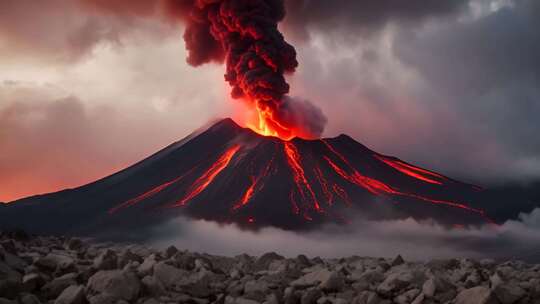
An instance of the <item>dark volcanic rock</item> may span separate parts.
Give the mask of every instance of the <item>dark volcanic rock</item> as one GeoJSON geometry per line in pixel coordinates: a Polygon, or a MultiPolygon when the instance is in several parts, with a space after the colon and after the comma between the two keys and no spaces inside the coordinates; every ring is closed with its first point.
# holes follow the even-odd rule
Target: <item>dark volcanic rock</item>
{"type": "MultiPolygon", "coordinates": [[[[261,136],[248,129],[241,128],[229,118],[215,124],[203,132],[195,133],[140,162],[111,176],[81,187],[50,194],[31,197],[14,202],[0,208],[0,229],[22,227],[36,233],[55,233],[124,238],[128,235],[133,238],[142,239],[149,236],[148,229],[180,215],[229,223],[233,222],[245,227],[257,228],[270,225],[290,229],[310,229],[327,222],[347,223],[355,208],[369,219],[409,218],[422,219],[430,218],[447,225],[487,223],[486,214],[478,208],[479,188],[409,164],[393,157],[383,155],[373,151],[345,135],[327,139],[307,140],[296,138],[290,141],[284,141],[277,138],[261,136]],[[372,203],[376,196],[378,204],[372,203]]],[[[68,240],[67,245],[70,250],[79,250],[78,240],[68,240]]],[[[164,256],[169,258],[176,253],[171,248],[164,256]]],[[[19,240],[27,237],[20,233],[12,236],[19,240]]]]}
{"type": "MultiPolygon", "coordinates": [[[[217,303],[278,304],[282,303],[301,304],[326,303],[353,304],[436,304],[440,303],[459,304],[538,304],[540,297],[540,266],[513,261],[501,263],[494,261],[477,261],[469,259],[404,263],[400,257],[392,259],[361,257],[353,257],[338,259],[309,259],[305,256],[287,258],[271,252],[256,258],[245,254],[234,257],[223,257],[178,250],[168,253],[139,246],[126,246],[86,243],[82,241],[76,248],[87,248],[86,253],[82,255],[65,246],[65,239],[36,237],[30,242],[42,244],[42,248],[23,243],[17,246],[17,255],[34,257],[34,265],[29,265],[22,271],[15,270],[5,261],[5,257],[0,257],[0,304],[37,304],[41,303],[70,304],[135,303],[140,304],[171,303],[217,303]],[[67,264],[73,271],[69,273],[62,273],[67,264]],[[114,269],[101,270],[97,266],[114,269]],[[115,258],[125,259],[121,264],[115,258]]],[[[4,236],[0,241],[14,241],[4,236]]]]}

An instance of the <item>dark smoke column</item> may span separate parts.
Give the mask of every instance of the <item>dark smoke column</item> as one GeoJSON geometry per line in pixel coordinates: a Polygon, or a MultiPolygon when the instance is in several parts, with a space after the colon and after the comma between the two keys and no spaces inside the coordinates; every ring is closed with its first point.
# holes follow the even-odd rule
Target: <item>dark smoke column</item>
{"type": "MultiPolygon", "coordinates": [[[[232,98],[242,98],[257,110],[259,117],[259,131],[284,138],[289,138],[293,136],[312,137],[320,135],[322,129],[317,127],[313,128],[306,117],[313,114],[294,113],[312,111],[312,105],[306,106],[307,102],[300,102],[301,106],[295,106],[291,98],[286,96],[289,91],[289,86],[284,77],[285,73],[293,73],[298,65],[295,48],[287,43],[278,29],[278,24],[285,16],[284,0],[177,0],[168,2],[168,11],[182,18],[187,23],[184,37],[189,55],[187,60],[190,65],[197,66],[213,61],[226,62],[225,80],[232,86],[232,98]]],[[[317,119],[325,120],[321,113],[317,113],[317,119]]]]}

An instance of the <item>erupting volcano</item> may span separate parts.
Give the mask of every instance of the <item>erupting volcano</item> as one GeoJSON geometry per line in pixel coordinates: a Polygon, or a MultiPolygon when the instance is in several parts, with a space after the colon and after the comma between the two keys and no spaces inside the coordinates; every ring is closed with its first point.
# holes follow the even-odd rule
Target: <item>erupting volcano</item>
{"type": "Polygon", "coordinates": [[[345,135],[334,138],[308,140],[297,138],[288,141],[272,136],[263,136],[247,128],[242,128],[230,119],[224,119],[201,133],[191,135],[133,166],[109,177],[79,188],[20,200],[3,208],[5,224],[21,225],[21,218],[29,230],[68,231],[74,227],[85,232],[148,225],[161,222],[180,215],[226,223],[234,222],[247,227],[275,226],[290,229],[305,229],[329,222],[346,223],[358,217],[376,220],[412,217],[418,219],[432,219],[447,225],[483,224],[491,222],[486,213],[475,205],[474,197],[482,190],[475,186],[456,181],[442,175],[375,152],[345,135]]]}
{"type": "Polygon", "coordinates": [[[76,229],[81,232],[108,232],[150,225],[181,215],[227,223],[233,222],[250,227],[275,226],[290,229],[305,229],[329,222],[345,223],[360,216],[370,219],[389,219],[411,217],[418,219],[433,219],[448,225],[476,224],[490,222],[485,212],[476,206],[473,199],[481,189],[448,178],[442,175],[372,151],[346,135],[327,139],[320,139],[326,120],[321,111],[309,102],[290,97],[285,75],[294,72],[298,64],[294,47],[287,43],[278,29],[278,23],[285,17],[284,0],[162,0],[170,16],[185,23],[184,39],[189,53],[187,62],[195,67],[210,62],[226,62],[225,80],[230,84],[232,98],[242,100],[255,115],[242,122],[247,128],[242,128],[230,119],[222,120],[200,134],[194,134],[139,163],[116,174],[80,188],[25,199],[3,208],[3,226],[11,225],[41,232],[64,232],[76,229]]]}

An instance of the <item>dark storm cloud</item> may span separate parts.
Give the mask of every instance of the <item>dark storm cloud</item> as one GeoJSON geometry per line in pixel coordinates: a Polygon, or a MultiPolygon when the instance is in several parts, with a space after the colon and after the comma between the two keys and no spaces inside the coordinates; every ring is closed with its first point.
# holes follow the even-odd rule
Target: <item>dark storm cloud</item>
{"type": "MultiPolygon", "coordinates": [[[[480,143],[492,138],[501,154],[512,159],[519,170],[526,174],[539,170],[538,163],[540,156],[540,138],[538,134],[540,127],[540,53],[540,2],[533,0],[515,1],[514,6],[505,7],[485,17],[473,21],[458,23],[420,35],[414,32],[401,31],[395,46],[396,55],[405,63],[419,71],[430,90],[438,95],[439,101],[448,104],[460,119],[456,122],[478,131],[476,140],[480,143]]],[[[495,160],[492,165],[497,166],[495,160]]]]}
{"type": "Polygon", "coordinates": [[[338,0],[334,1],[320,0],[286,0],[287,10],[287,16],[285,20],[285,26],[288,32],[298,37],[308,37],[310,31],[330,32],[339,30],[348,37],[355,36],[359,34],[368,34],[383,27],[389,23],[401,22],[407,25],[431,18],[457,13],[466,6],[469,0],[454,0],[450,1],[430,0],[366,0],[362,1],[350,0],[338,0]]]}

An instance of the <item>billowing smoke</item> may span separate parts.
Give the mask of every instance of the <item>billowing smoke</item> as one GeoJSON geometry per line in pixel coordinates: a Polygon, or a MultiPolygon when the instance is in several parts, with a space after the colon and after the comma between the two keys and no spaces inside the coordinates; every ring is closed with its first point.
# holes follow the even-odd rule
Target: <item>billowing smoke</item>
{"type": "Polygon", "coordinates": [[[272,135],[287,139],[297,136],[305,138],[316,138],[320,136],[326,123],[326,119],[320,110],[307,101],[300,102],[299,106],[291,105],[288,95],[290,88],[285,78],[286,74],[293,73],[298,65],[295,48],[285,41],[284,37],[278,28],[278,24],[285,18],[285,0],[154,0],[148,1],[136,0],[133,9],[130,1],[122,0],[79,0],[88,5],[120,16],[149,16],[164,15],[170,19],[181,21],[185,24],[184,40],[188,51],[187,62],[194,67],[213,62],[226,64],[225,80],[230,84],[232,97],[246,102],[257,115],[258,125],[255,129],[266,135],[272,135]]]}
{"type": "Polygon", "coordinates": [[[298,64],[294,47],[287,43],[278,29],[278,24],[285,16],[285,5],[283,0],[179,0],[166,2],[167,13],[180,18],[186,23],[184,38],[189,54],[187,60],[190,65],[197,66],[211,62],[226,62],[225,80],[232,86],[232,98],[244,100],[259,113],[259,119],[280,137],[290,137],[294,135],[305,137],[316,137],[321,134],[326,120],[320,111],[306,101],[293,105],[286,96],[289,92],[289,85],[285,78],[285,74],[294,72],[298,64]]]}

